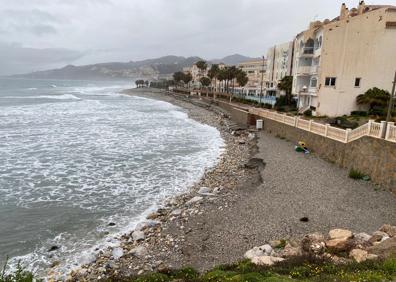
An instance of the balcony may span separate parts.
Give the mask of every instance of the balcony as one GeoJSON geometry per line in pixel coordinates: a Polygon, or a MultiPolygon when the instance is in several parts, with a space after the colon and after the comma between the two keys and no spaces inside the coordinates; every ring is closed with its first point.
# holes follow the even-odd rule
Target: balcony
{"type": "Polygon", "coordinates": [[[297,75],[301,76],[310,75],[311,73],[311,66],[299,66],[297,69],[297,75]]]}
{"type": "Polygon", "coordinates": [[[300,57],[313,57],[314,55],[314,47],[304,47],[300,52],[300,57]]]}
{"type": "Polygon", "coordinates": [[[319,65],[316,65],[312,66],[299,66],[297,69],[297,73],[296,71],[297,76],[309,76],[314,75],[319,73],[319,65]]]}
{"type": "Polygon", "coordinates": [[[300,89],[299,87],[298,93],[299,95],[304,96],[317,96],[317,88],[315,87],[311,87],[305,88],[307,87],[301,87],[300,89]]]}
{"type": "Polygon", "coordinates": [[[311,66],[311,68],[310,73],[313,74],[318,74],[319,72],[319,65],[315,65],[311,66]]]}

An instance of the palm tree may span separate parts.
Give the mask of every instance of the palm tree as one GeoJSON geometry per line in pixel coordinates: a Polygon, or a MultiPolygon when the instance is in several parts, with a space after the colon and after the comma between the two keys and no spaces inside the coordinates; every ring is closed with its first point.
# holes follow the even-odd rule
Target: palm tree
{"type": "Polygon", "coordinates": [[[236,76],[236,80],[240,86],[240,87],[244,87],[248,82],[249,80],[247,76],[246,72],[240,69],[239,68],[236,76]]]}
{"type": "Polygon", "coordinates": [[[192,77],[191,73],[187,72],[189,73],[183,73],[183,77],[182,79],[184,83],[188,85],[190,81],[191,82],[192,81],[192,77]]]}
{"type": "Polygon", "coordinates": [[[184,73],[180,71],[179,72],[175,72],[173,75],[173,79],[176,83],[176,85],[180,84],[181,81],[183,81],[184,73]]]}
{"type": "MultiPolygon", "coordinates": [[[[219,69],[217,76],[217,78],[220,82],[220,89],[222,88],[223,81],[227,80],[226,79],[226,70],[225,68],[223,69],[219,69]]],[[[224,87],[223,88],[224,90],[224,87]]]]}
{"type": "Polygon", "coordinates": [[[201,60],[197,62],[196,61],[196,65],[198,68],[199,69],[202,71],[206,70],[207,69],[207,65],[206,61],[201,60]]]}
{"type": "Polygon", "coordinates": [[[208,76],[211,80],[211,82],[214,78],[215,82],[215,89],[216,87],[217,82],[217,78],[220,68],[219,70],[219,65],[215,64],[213,64],[208,72],[208,76]]]}
{"type": "Polygon", "coordinates": [[[207,87],[211,84],[211,79],[207,77],[202,77],[200,80],[201,85],[204,87],[206,87],[206,96],[208,96],[208,91],[207,87]]]}
{"type": "Polygon", "coordinates": [[[363,94],[357,96],[356,100],[357,104],[362,105],[367,105],[369,106],[369,110],[373,110],[375,107],[379,107],[384,108],[388,105],[390,94],[388,91],[375,87],[373,88],[368,90],[363,94]]]}
{"type": "Polygon", "coordinates": [[[277,86],[278,89],[284,91],[285,91],[285,97],[286,105],[291,105],[292,103],[292,92],[293,76],[284,76],[279,82],[277,86]]]}

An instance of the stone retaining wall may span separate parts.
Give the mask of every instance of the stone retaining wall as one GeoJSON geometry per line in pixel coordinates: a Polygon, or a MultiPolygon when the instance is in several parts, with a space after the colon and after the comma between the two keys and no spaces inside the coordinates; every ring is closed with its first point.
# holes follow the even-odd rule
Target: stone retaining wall
{"type": "Polygon", "coordinates": [[[215,103],[220,107],[222,108],[230,114],[232,118],[232,120],[242,126],[246,126],[250,121],[250,114],[246,111],[244,110],[230,105],[229,103],[221,101],[216,101],[215,103]]]}

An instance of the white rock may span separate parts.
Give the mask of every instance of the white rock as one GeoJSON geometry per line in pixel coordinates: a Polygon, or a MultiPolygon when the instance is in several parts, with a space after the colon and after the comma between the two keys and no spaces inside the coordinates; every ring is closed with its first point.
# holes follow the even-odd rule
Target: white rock
{"type": "Polygon", "coordinates": [[[135,248],[130,251],[130,255],[131,254],[135,256],[141,258],[147,255],[147,249],[143,246],[139,246],[135,248]]]}
{"type": "Polygon", "coordinates": [[[251,259],[252,263],[256,264],[257,265],[266,265],[270,266],[278,262],[284,261],[285,259],[277,257],[269,256],[258,256],[251,259]]]}
{"type": "Polygon", "coordinates": [[[202,194],[211,193],[211,189],[207,187],[202,187],[198,190],[198,194],[202,194]]]}
{"type": "Polygon", "coordinates": [[[219,193],[221,189],[218,187],[217,187],[213,189],[213,194],[218,194],[219,193]]]}
{"type": "Polygon", "coordinates": [[[361,242],[368,242],[370,240],[371,236],[368,234],[363,232],[361,233],[355,234],[354,237],[356,240],[356,241],[361,242]]]}
{"type": "Polygon", "coordinates": [[[192,205],[202,200],[203,198],[204,197],[197,196],[195,197],[193,197],[193,198],[186,202],[186,205],[192,205]]]}
{"type": "Polygon", "coordinates": [[[267,244],[259,247],[255,247],[250,250],[247,251],[244,256],[245,256],[245,258],[251,259],[255,257],[270,255],[271,254],[273,249],[272,248],[270,245],[267,244]]]}
{"type": "Polygon", "coordinates": [[[132,237],[134,241],[140,241],[145,239],[145,235],[143,231],[135,231],[132,233],[132,237]]]}
{"type": "Polygon", "coordinates": [[[124,253],[122,248],[114,248],[112,252],[112,256],[113,256],[115,260],[117,260],[122,257],[124,253]]]}
{"type": "Polygon", "coordinates": [[[180,216],[182,214],[182,210],[180,209],[176,209],[172,211],[171,214],[173,216],[180,216]]]}
{"type": "Polygon", "coordinates": [[[248,135],[248,139],[249,141],[253,140],[256,136],[254,133],[249,133],[248,135]]]}
{"type": "Polygon", "coordinates": [[[380,242],[382,242],[391,238],[387,235],[385,236],[383,236],[380,242]]]}

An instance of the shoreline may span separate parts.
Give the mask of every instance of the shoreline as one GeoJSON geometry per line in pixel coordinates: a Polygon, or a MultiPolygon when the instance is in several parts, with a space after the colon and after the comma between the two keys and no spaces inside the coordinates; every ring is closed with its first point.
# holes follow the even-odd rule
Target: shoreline
{"type": "MultiPolygon", "coordinates": [[[[182,97],[170,95],[155,90],[125,89],[122,94],[131,95],[168,102],[185,110],[190,118],[200,123],[214,127],[218,130],[225,144],[224,150],[215,166],[206,170],[202,178],[184,193],[170,197],[165,201],[164,206],[148,216],[146,220],[137,225],[134,232],[124,235],[119,238],[121,242],[120,247],[100,252],[93,263],[82,266],[78,269],[71,272],[66,280],[79,281],[86,281],[102,279],[114,276],[132,276],[165,268],[170,268],[184,266],[187,262],[179,259],[176,251],[185,241],[184,233],[188,234],[190,230],[184,230],[184,225],[193,217],[200,217],[205,214],[206,209],[212,209],[214,205],[227,209],[227,204],[235,196],[233,192],[237,187],[249,183],[252,187],[260,184],[261,180],[259,171],[256,165],[248,169],[244,167],[256,150],[256,142],[253,134],[245,130],[234,133],[232,128],[239,129],[226,115],[221,109],[211,108],[208,104],[199,102],[185,101],[182,97]]],[[[57,276],[50,272],[50,278],[57,276]]],[[[201,270],[208,269],[203,264],[201,270]]]]}

